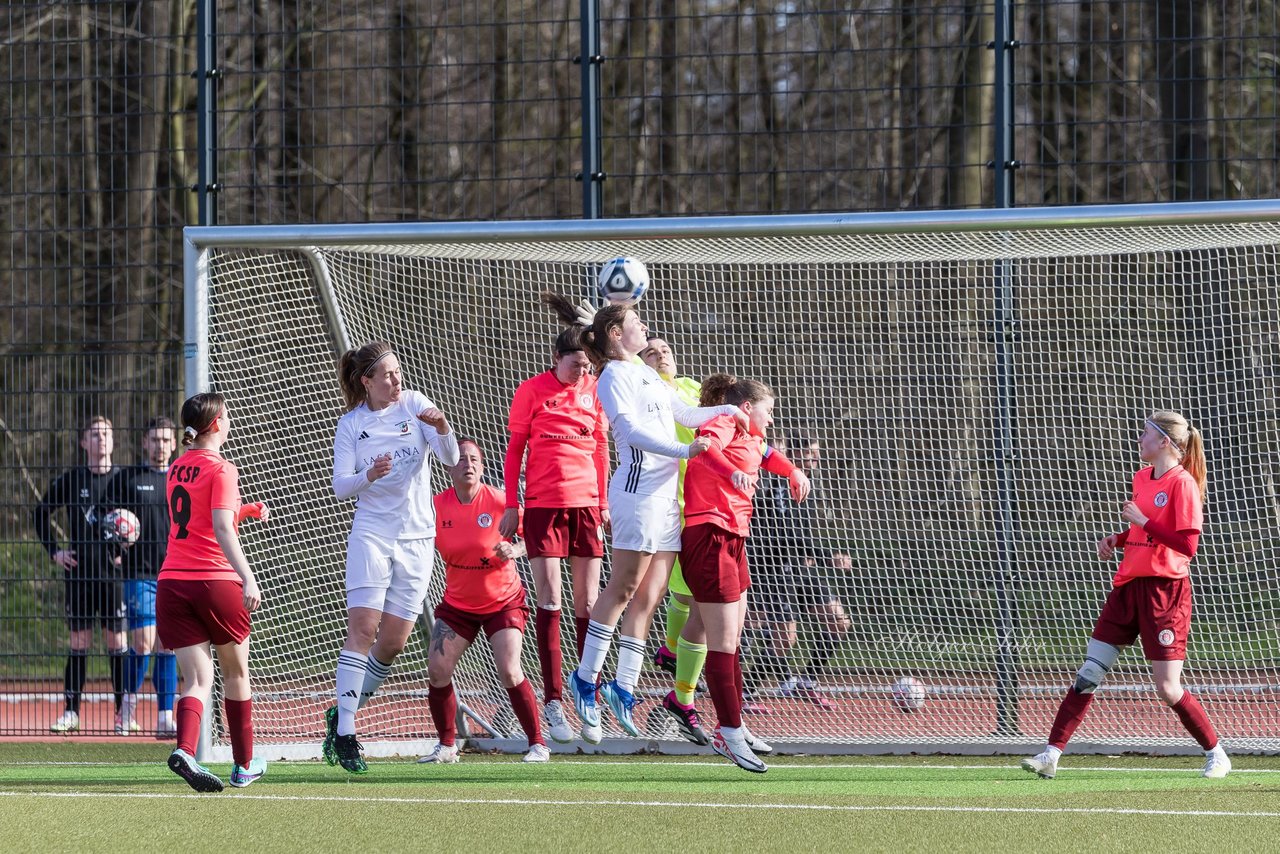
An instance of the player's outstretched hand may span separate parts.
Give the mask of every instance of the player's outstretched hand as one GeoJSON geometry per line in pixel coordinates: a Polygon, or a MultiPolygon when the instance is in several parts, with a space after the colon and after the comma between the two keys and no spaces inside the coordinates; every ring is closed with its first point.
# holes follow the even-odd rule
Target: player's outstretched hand
{"type": "Polygon", "coordinates": [[[251,576],[243,583],[243,604],[247,611],[252,612],[256,610],[261,604],[261,596],[255,579],[251,576]]]}
{"type": "Polygon", "coordinates": [[[1111,558],[1115,552],[1118,540],[1117,535],[1111,534],[1098,541],[1097,548],[1098,557],[1105,560],[1111,558]]]}
{"type": "Polygon", "coordinates": [[[387,476],[392,471],[392,461],[390,452],[376,457],[374,461],[366,470],[366,477],[371,482],[375,482],[383,477],[387,476]]]}
{"type": "Polygon", "coordinates": [[[741,492],[746,493],[750,493],[756,482],[757,478],[739,470],[737,470],[732,473],[731,479],[733,486],[741,492]]]}
{"type": "Polygon", "coordinates": [[[439,433],[443,435],[449,432],[448,425],[446,417],[442,411],[435,407],[431,407],[419,413],[417,417],[426,424],[434,428],[439,433]]]}
{"type": "Polygon", "coordinates": [[[1149,519],[1140,509],[1136,503],[1132,501],[1127,501],[1122,509],[1121,518],[1125,521],[1140,527],[1144,526],[1149,519]]]}
{"type": "Polygon", "coordinates": [[[515,535],[519,526],[519,512],[518,508],[506,508],[499,522],[499,533],[504,539],[509,538],[515,535]]]}
{"type": "Polygon", "coordinates": [[[710,439],[700,436],[688,445],[689,454],[688,458],[692,459],[709,449],[711,445],[710,439]]]}
{"type": "Polygon", "coordinates": [[[65,549],[56,551],[53,559],[64,571],[68,571],[76,567],[78,563],[75,550],[69,549],[65,549]]]}
{"type": "Polygon", "coordinates": [[[577,323],[582,326],[589,327],[593,324],[595,314],[597,310],[595,306],[588,300],[584,298],[580,303],[574,306],[575,313],[577,314],[577,323]]]}
{"type": "Polygon", "coordinates": [[[791,496],[798,503],[804,501],[810,493],[811,489],[811,482],[805,473],[799,469],[795,469],[788,478],[791,496]]]}

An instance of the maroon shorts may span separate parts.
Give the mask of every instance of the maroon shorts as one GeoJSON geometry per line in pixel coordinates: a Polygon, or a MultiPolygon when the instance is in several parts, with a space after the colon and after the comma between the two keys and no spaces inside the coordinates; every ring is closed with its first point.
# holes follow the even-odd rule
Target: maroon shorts
{"type": "Polygon", "coordinates": [[[443,621],[458,634],[470,642],[474,641],[479,631],[483,629],[488,639],[502,629],[515,628],[524,633],[529,613],[525,600],[524,589],[495,611],[479,614],[457,608],[443,601],[434,610],[435,619],[443,621]]]}
{"type": "Polygon", "coordinates": [[[1189,578],[1140,577],[1112,589],[1107,598],[1092,634],[1094,639],[1117,646],[1129,645],[1140,635],[1145,658],[1152,661],[1184,660],[1192,610],[1192,590],[1189,578]]]}
{"type": "Polygon", "coordinates": [[[529,557],[565,558],[570,556],[603,557],[603,534],[601,513],[599,507],[551,508],[527,507],[523,516],[523,533],[529,557]]]}
{"type": "Polygon", "coordinates": [[[242,643],[250,635],[250,616],[243,603],[243,585],[237,580],[177,580],[163,579],[158,582],[156,598],[157,631],[161,641],[168,649],[175,650],[208,642],[216,646],[231,643],[242,643]]]}
{"type": "Polygon", "coordinates": [[[684,579],[695,601],[706,603],[730,603],[739,601],[750,585],[750,581],[745,554],[745,538],[709,523],[685,527],[681,535],[680,563],[684,579]]]}

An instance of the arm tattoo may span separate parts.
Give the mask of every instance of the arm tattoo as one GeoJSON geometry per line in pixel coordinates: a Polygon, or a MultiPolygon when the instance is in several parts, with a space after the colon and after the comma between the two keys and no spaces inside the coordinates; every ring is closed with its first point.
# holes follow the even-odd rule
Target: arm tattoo
{"type": "Polygon", "coordinates": [[[444,649],[444,644],[446,639],[458,637],[456,633],[444,620],[436,619],[431,632],[432,638],[430,652],[443,655],[444,649]]]}

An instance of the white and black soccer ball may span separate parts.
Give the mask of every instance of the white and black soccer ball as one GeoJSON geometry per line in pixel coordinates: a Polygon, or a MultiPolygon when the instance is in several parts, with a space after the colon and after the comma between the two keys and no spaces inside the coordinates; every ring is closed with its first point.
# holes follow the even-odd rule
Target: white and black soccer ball
{"type": "Polygon", "coordinates": [[[124,544],[133,544],[138,540],[140,533],[140,523],[138,517],[128,509],[119,508],[106,513],[102,520],[103,536],[109,542],[124,544]]]}
{"type": "Polygon", "coordinates": [[[643,262],[630,257],[619,257],[606,262],[601,268],[597,276],[597,285],[600,295],[607,303],[625,303],[639,301],[648,290],[650,283],[649,273],[643,262]]]}
{"type": "Polygon", "coordinates": [[[905,713],[911,713],[919,711],[924,707],[926,700],[926,690],[924,684],[914,677],[904,676],[897,679],[892,686],[892,698],[895,705],[899,710],[905,713]]]}

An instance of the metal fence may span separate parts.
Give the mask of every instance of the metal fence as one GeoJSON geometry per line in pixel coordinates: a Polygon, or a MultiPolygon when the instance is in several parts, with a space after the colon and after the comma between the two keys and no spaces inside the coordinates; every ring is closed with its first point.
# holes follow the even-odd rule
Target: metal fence
{"type": "MultiPolygon", "coordinates": [[[[319,0],[315,3],[110,0],[94,3],[10,2],[0,17],[0,232],[9,236],[0,268],[0,672],[10,694],[51,695],[47,704],[0,704],[0,733],[45,731],[57,712],[67,646],[60,575],[35,538],[30,513],[57,473],[82,461],[77,425],[98,411],[115,421],[118,463],[135,461],[142,424],[154,413],[174,414],[181,397],[181,227],[187,224],[573,218],[585,214],[592,194],[606,217],[982,207],[1254,198],[1275,195],[1280,14],[1271,0],[1117,0],[1104,4],[1061,2],[846,3],[832,9],[794,0],[743,4],[719,2],[319,0]]],[[[90,689],[109,699],[95,725],[110,729],[108,668],[101,639],[94,637],[90,689]]]]}

